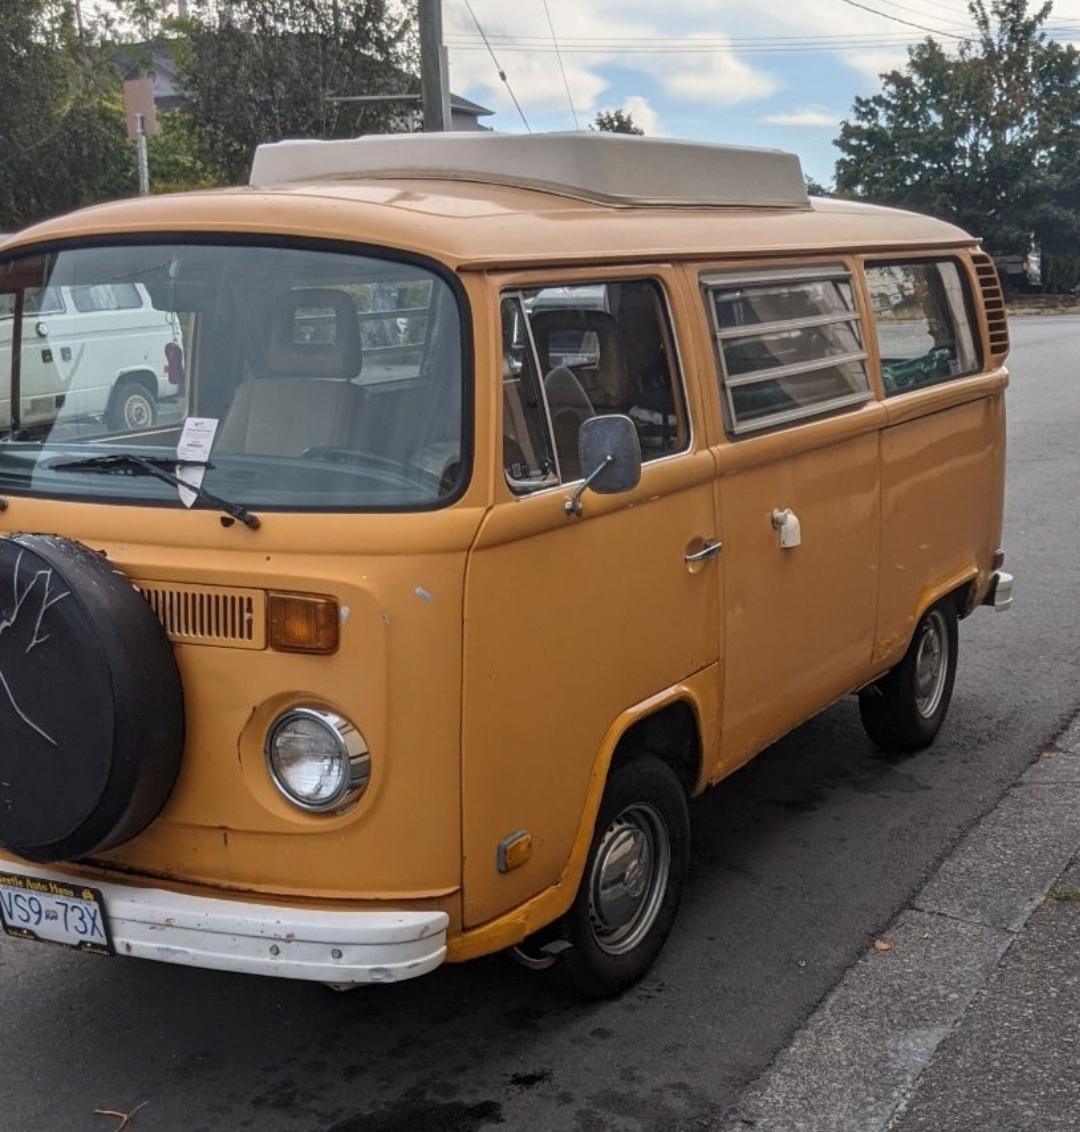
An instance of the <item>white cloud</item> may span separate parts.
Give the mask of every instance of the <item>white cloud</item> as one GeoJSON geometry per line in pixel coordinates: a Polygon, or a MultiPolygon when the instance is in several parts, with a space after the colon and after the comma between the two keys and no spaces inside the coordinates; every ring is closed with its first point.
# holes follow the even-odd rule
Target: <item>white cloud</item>
{"type": "Polygon", "coordinates": [[[655,136],[663,133],[659,116],[644,96],[636,95],[629,95],[623,101],[624,107],[630,114],[637,125],[644,130],[647,135],[655,136]]]}
{"type": "Polygon", "coordinates": [[[793,127],[833,127],[839,124],[839,116],[823,107],[815,105],[811,105],[801,109],[767,115],[760,120],[766,124],[793,127]]]}
{"type": "Polygon", "coordinates": [[[659,115],[643,95],[629,95],[615,99],[610,103],[596,108],[590,112],[590,120],[594,119],[597,113],[610,112],[617,109],[626,112],[632,117],[634,124],[640,127],[648,136],[659,136],[664,134],[659,115]]]}
{"type": "MultiPolygon", "coordinates": [[[[674,0],[658,19],[656,4],[637,0],[548,0],[573,102],[582,125],[597,112],[603,95],[611,96],[606,73],[613,67],[637,73],[657,84],[663,94],[681,100],[723,107],[771,95],[780,85],[771,75],[730,50],[725,32],[716,29],[716,15],[691,0],[674,0]],[[680,37],[679,51],[656,50],[660,41],[675,34],[680,37]],[[695,37],[704,40],[701,50],[686,51],[695,37]],[[673,26],[668,17],[679,15],[680,26],[673,26]],[[698,33],[693,26],[702,24],[707,29],[698,33]]],[[[539,5],[508,5],[502,0],[473,0],[473,7],[494,52],[526,113],[569,110],[566,91],[543,8],[539,5]]],[[[456,90],[467,91],[502,114],[516,115],[512,102],[463,0],[447,0],[444,6],[444,25],[451,56],[451,85],[456,90]]],[[[723,0],[714,7],[735,9],[732,0],[723,0]]]]}

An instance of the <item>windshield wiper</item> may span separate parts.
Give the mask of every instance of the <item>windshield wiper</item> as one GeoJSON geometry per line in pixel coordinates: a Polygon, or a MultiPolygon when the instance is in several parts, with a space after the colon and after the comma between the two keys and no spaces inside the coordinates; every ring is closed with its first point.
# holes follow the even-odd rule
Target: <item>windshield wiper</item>
{"type": "Polygon", "coordinates": [[[51,465],[51,469],[59,471],[114,472],[151,475],[176,487],[188,489],[198,498],[254,530],[260,527],[260,519],[242,506],[220,498],[202,487],[189,483],[166,469],[178,466],[209,467],[204,463],[156,457],[148,458],[129,453],[114,453],[86,458],[62,461],[51,465]]]}

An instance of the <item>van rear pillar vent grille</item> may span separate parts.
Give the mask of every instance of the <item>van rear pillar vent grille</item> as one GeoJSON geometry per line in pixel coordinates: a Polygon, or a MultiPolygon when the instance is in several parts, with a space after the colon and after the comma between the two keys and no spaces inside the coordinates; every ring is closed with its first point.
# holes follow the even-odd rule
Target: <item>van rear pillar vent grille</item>
{"type": "Polygon", "coordinates": [[[258,590],[152,581],[136,581],[136,586],[161,622],[169,639],[175,642],[255,650],[266,648],[266,625],[265,592],[258,590]]]}
{"type": "Polygon", "coordinates": [[[1002,364],[1009,352],[1010,344],[1003,289],[995,266],[991,258],[983,253],[977,253],[972,258],[982,294],[987,319],[991,360],[995,364],[1002,364]]]}

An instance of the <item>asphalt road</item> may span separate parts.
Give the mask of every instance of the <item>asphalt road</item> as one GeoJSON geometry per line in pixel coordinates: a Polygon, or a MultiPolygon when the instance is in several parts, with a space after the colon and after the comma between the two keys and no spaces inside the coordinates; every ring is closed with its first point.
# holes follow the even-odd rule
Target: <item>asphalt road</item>
{"type": "Polygon", "coordinates": [[[692,879],[676,931],[652,976],[618,1002],[582,1005],[500,956],[409,983],[339,996],[321,987],[187,970],[131,960],[101,960],[11,940],[0,940],[0,1130],[35,1132],[115,1128],[117,1120],[93,1115],[98,1107],[128,1112],[143,1101],[133,1132],[295,1132],[478,1132],[483,1129],[593,1131],[707,1129],[723,1114],[968,826],[987,810],[1080,705],[1080,529],[1076,506],[1080,469],[1080,318],[1035,318],[1014,322],[1006,547],[1019,584],[1015,608],[1007,617],[982,612],[961,626],[961,667],[950,717],[934,749],[914,757],[886,760],[864,739],[854,701],[842,703],[803,727],[694,804],[695,848],[692,879]]]}

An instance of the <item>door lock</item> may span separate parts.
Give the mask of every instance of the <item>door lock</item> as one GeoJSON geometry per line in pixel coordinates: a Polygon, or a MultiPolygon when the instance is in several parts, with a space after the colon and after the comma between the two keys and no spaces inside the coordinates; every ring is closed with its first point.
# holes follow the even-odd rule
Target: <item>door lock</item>
{"type": "Polygon", "coordinates": [[[799,519],[791,509],[775,509],[772,514],[772,525],[778,531],[780,549],[786,549],[801,546],[801,524],[799,519]]]}

